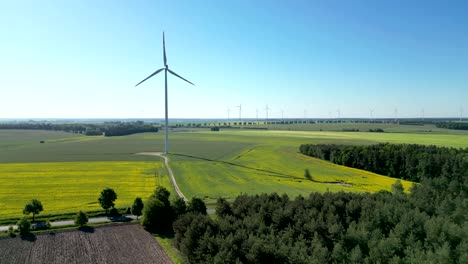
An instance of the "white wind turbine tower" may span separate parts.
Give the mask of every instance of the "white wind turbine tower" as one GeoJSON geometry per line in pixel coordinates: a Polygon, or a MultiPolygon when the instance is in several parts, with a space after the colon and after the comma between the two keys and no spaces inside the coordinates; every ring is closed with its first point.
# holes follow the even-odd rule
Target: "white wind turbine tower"
{"type": "Polygon", "coordinates": [[[463,107],[460,107],[459,111],[460,113],[460,117],[459,121],[462,121],[463,117],[463,107]]]}
{"type": "Polygon", "coordinates": [[[169,152],[168,131],[168,91],[167,78],[167,74],[168,72],[177,77],[193,85],[195,85],[194,84],[180,76],[174,72],[170,70],[167,64],[167,61],[165,47],[165,40],[164,31],[163,34],[163,56],[164,68],[159,69],[137,84],[136,83],[135,87],[139,85],[154,76],[160,72],[164,70],[165,74],[165,153],[169,152]]]}
{"type": "Polygon", "coordinates": [[[373,122],[373,117],[374,109],[371,109],[369,110],[370,114],[370,121],[373,122]]]}
{"type": "Polygon", "coordinates": [[[396,107],[394,110],[395,119],[395,123],[399,122],[398,121],[398,110],[396,107]]]}
{"type": "Polygon", "coordinates": [[[269,111],[270,110],[272,109],[268,107],[270,106],[266,105],[265,112],[266,110],[266,121],[268,121],[268,117],[269,111]]]}
{"type": "Polygon", "coordinates": [[[230,109],[229,107],[227,111],[228,113],[228,123],[230,120],[230,109]]]}
{"type": "Polygon", "coordinates": [[[256,111],[256,121],[258,125],[258,112],[259,112],[257,108],[256,111]]]}
{"type": "Polygon", "coordinates": [[[240,106],[235,106],[239,108],[239,122],[241,122],[242,118],[241,120],[242,108],[242,104],[238,105],[240,106]]]}
{"type": "Polygon", "coordinates": [[[281,112],[282,122],[284,122],[284,112],[281,108],[281,112]]]}

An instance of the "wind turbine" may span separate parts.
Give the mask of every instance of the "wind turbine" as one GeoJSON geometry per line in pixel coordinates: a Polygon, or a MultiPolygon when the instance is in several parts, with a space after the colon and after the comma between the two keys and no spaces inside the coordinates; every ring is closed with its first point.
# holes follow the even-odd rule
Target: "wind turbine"
{"type": "Polygon", "coordinates": [[[463,107],[460,107],[459,111],[460,113],[460,117],[459,121],[461,122],[463,118],[463,107]]]}
{"type": "Polygon", "coordinates": [[[266,121],[268,121],[268,111],[271,110],[267,104],[265,109],[266,111],[266,121]]]}
{"type": "Polygon", "coordinates": [[[137,84],[136,83],[135,87],[139,85],[157,74],[164,70],[165,74],[165,151],[166,155],[169,151],[168,136],[168,93],[167,76],[167,72],[168,72],[177,77],[193,85],[195,85],[193,83],[185,79],[169,69],[167,62],[165,47],[165,40],[164,31],[163,34],[163,56],[164,68],[159,69],[137,84]]]}
{"type": "Polygon", "coordinates": [[[230,120],[230,109],[229,107],[227,111],[228,113],[228,123],[230,120]]]}
{"type": "Polygon", "coordinates": [[[239,108],[239,121],[240,123],[242,119],[241,118],[242,108],[242,104],[238,105],[240,106],[235,106],[239,108]]]}
{"type": "Polygon", "coordinates": [[[257,108],[256,111],[256,121],[258,125],[258,112],[259,112],[257,108]]]}

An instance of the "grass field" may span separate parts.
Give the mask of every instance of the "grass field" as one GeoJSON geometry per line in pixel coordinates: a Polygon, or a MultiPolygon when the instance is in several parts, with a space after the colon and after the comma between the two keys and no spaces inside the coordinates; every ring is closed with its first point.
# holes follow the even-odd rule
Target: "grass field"
{"type": "MultiPolygon", "coordinates": [[[[411,126],[401,126],[402,131],[389,133],[310,131],[282,131],[233,129],[216,132],[201,129],[170,134],[170,163],[181,189],[188,197],[195,196],[206,198],[208,202],[220,196],[230,198],[242,193],[274,192],[306,195],[312,191],[346,191],[371,192],[390,188],[395,179],[333,164],[298,154],[299,144],[310,143],[360,144],[374,144],[380,142],[428,144],[452,147],[468,147],[468,133],[443,133],[443,128],[436,133],[422,132],[411,126]],[[304,169],[309,169],[315,183],[304,178],[304,169]],[[341,182],[346,184],[332,184],[328,182],[341,182]]],[[[170,183],[160,159],[154,156],[134,155],[140,152],[162,151],[164,147],[164,133],[146,133],[120,137],[89,137],[64,132],[15,130],[0,130],[0,205],[2,209],[0,218],[20,216],[24,204],[32,198],[38,198],[43,202],[45,210],[42,214],[99,209],[97,198],[101,189],[107,186],[114,188],[118,195],[117,206],[128,206],[137,195],[147,197],[154,189],[157,183],[170,188],[170,183]],[[162,177],[155,177],[154,171],[161,173],[162,177]]],[[[407,189],[411,183],[404,182],[407,189]]]]}

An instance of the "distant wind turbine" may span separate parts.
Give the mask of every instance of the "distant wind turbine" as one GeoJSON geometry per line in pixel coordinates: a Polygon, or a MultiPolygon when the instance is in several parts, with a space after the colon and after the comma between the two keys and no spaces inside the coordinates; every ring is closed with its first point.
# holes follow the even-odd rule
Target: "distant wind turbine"
{"type": "Polygon", "coordinates": [[[241,123],[242,118],[241,120],[242,108],[242,104],[238,105],[240,106],[235,106],[239,108],[239,120],[241,123]]]}
{"type": "Polygon", "coordinates": [[[460,107],[459,111],[460,113],[460,120],[458,121],[462,121],[463,117],[463,107],[460,107]]]}
{"type": "Polygon", "coordinates": [[[168,72],[177,77],[193,85],[195,85],[193,83],[185,79],[169,69],[167,62],[165,47],[165,40],[164,31],[163,34],[163,56],[164,68],[159,69],[137,84],[136,83],[135,87],[139,85],[154,76],[160,72],[164,70],[165,74],[165,153],[169,153],[168,132],[168,93],[167,76],[167,72],[168,72]]]}
{"type": "Polygon", "coordinates": [[[230,120],[230,109],[229,107],[227,111],[228,113],[228,123],[230,120]]]}
{"type": "Polygon", "coordinates": [[[268,114],[269,110],[271,110],[267,104],[265,109],[266,113],[266,121],[268,121],[268,114]]]}

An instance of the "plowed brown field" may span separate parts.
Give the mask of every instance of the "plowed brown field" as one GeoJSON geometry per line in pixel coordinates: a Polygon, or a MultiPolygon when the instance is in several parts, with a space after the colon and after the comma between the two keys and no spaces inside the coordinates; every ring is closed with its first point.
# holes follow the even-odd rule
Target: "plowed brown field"
{"type": "Polygon", "coordinates": [[[115,263],[173,263],[155,239],[138,224],[122,224],[117,225],[105,226],[83,231],[76,230],[42,234],[38,235],[32,240],[24,240],[20,238],[8,238],[0,239],[0,263],[115,263]]]}

